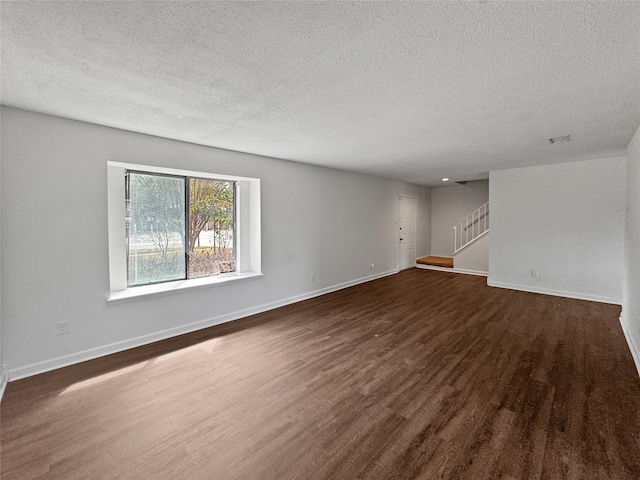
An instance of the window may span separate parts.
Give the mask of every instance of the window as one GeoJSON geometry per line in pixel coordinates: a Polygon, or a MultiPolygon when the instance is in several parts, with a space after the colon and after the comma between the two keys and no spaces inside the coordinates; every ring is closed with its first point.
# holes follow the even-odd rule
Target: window
{"type": "Polygon", "coordinates": [[[235,182],[222,180],[169,175],[135,171],[126,171],[126,196],[127,286],[129,287],[230,273],[235,271],[234,241],[235,237],[235,182]]]}
{"type": "Polygon", "coordinates": [[[161,295],[261,276],[260,179],[116,162],[108,162],[109,262],[110,292],[108,301],[117,301],[151,295],[161,295]]]}

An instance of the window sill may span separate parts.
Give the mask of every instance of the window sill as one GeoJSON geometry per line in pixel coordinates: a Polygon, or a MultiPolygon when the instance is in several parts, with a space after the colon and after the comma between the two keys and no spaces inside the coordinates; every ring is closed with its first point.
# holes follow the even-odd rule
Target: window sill
{"type": "Polygon", "coordinates": [[[130,288],[125,290],[115,291],[111,292],[107,299],[107,303],[112,304],[121,303],[168,295],[221,285],[227,285],[231,283],[249,280],[262,277],[263,273],[247,272],[242,273],[233,274],[172,282],[130,288]]]}

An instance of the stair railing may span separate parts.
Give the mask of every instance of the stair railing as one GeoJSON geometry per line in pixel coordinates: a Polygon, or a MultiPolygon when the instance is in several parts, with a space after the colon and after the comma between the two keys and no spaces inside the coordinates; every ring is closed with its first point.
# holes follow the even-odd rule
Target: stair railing
{"type": "Polygon", "coordinates": [[[489,229],[489,203],[487,202],[472,213],[463,219],[454,226],[454,255],[481,237],[488,233],[489,229]]]}

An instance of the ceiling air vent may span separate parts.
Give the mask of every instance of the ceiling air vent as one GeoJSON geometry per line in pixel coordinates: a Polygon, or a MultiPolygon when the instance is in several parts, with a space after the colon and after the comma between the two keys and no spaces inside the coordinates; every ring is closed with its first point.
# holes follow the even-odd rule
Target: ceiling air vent
{"type": "Polygon", "coordinates": [[[572,141],[570,135],[566,135],[564,136],[557,137],[551,138],[549,138],[548,141],[550,144],[554,144],[572,141]]]}

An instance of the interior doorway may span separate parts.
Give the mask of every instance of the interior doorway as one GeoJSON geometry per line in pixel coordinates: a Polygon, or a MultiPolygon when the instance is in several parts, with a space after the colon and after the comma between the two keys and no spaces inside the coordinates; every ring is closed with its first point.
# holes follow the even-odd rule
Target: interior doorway
{"type": "Polygon", "coordinates": [[[399,196],[399,251],[399,266],[400,270],[411,268],[415,267],[415,242],[416,202],[416,198],[407,196],[399,196]]]}

